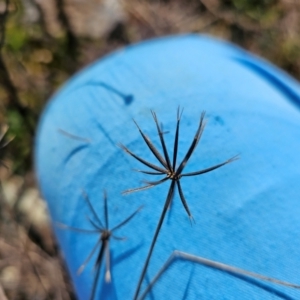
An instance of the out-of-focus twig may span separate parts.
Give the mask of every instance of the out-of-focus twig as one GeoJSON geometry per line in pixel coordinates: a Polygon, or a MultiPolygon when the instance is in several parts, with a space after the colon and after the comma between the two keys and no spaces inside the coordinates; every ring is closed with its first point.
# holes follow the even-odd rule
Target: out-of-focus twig
{"type": "Polygon", "coordinates": [[[34,127],[31,120],[29,120],[33,118],[32,112],[26,107],[22,104],[19,98],[17,90],[11,79],[3,57],[3,53],[2,52],[5,41],[6,25],[7,18],[9,10],[9,0],[5,0],[5,7],[4,11],[0,15],[0,72],[0,82],[6,91],[8,95],[9,99],[9,106],[15,108],[22,118],[32,136],[33,136],[34,132],[34,127]]]}
{"type": "MultiPolygon", "coordinates": [[[[29,246],[28,248],[29,240],[29,230],[31,226],[31,224],[28,224],[27,228],[24,229],[27,231],[26,239],[23,244],[23,252],[24,254],[27,258],[31,266],[34,273],[38,279],[39,282],[46,295],[48,295],[48,294],[47,288],[45,286],[38,270],[38,269],[33,261],[30,256],[29,251],[29,246]]],[[[48,298],[48,296],[47,296],[47,300],[48,298]]]]}
{"type": "Polygon", "coordinates": [[[241,15],[234,14],[231,12],[223,12],[218,10],[214,8],[208,0],[199,0],[209,13],[210,13],[215,17],[230,25],[236,25],[245,30],[251,32],[259,32],[261,31],[261,27],[259,23],[255,22],[251,19],[241,15]]]}
{"type": "Polygon", "coordinates": [[[6,296],[2,287],[1,282],[0,285],[0,299],[3,300],[8,300],[6,296]]]}
{"type": "MultiPolygon", "coordinates": [[[[30,268],[37,279],[36,286],[32,286],[31,289],[37,294],[38,290],[42,291],[45,297],[44,299],[53,299],[61,300],[66,299],[71,300],[75,300],[75,296],[72,291],[72,287],[68,284],[70,280],[65,273],[61,263],[60,258],[55,252],[53,256],[46,251],[42,246],[30,238],[30,232],[33,224],[29,221],[25,221],[19,222],[15,211],[11,208],[6,199],[0,181],[0,204],[1,208],[0,212],[6,211],[7,223],[11,223],[11,235],[15,235],[17,238],[14,243],[1,236],[0,239],[0,248],[3,252],[3,248],[8,255],[0,258],[0,270],[2,262],[4,267],[12,266],[21,261],[22,263],[16,266],[21,274],[27,274],[30,268]],[[47,271],[48,277],[43,276],[47,271]],[[51,271],[52,267],[55,272],[51,271]],[[56,287],[54,291],[53,287],[56,287]]],[[[2,300],[1,295],[0,296],[0,300],[2,300]]],[[[21,290],[24,287],[20,287],[21,290]]]]}
{"type": "Polygon", "coordinates": [[[5,26],[8,13],[9,0],[5,0],[5,7],[4,12],[0,14],[0,48],[1,50],[4,44],[5,38],[5,26]]]}
{"type": "Polygon", "coordinates": [[[71,56],[74,61],[76,61],[78,52],[78,41],[77,37],[73,31],[73,30],[68,17],[65,11],[65,5],[64,0],[56,0],[56,4],[58,12],[58,17],[60,21],[66,32],[67,38],[67,50],[68,52],[71,56]]]}
{"type": "MultiPolygon", "coordinates": [[[[159,33],[155,27],[149,19],[148,21],[148,15],[143,13],[138,7],[128,3],[126,1],[122,1],[122,4],[124,8],[134,19],[143,24],[147,26],[147,28],[151,30],[151,31],[154,35],[158,35],[159,33]]],[[[144,5],[146,6],[147,4],[145,1],[144,5]]]]}
{"type": "Polygon", "coordinates": [[[38,21],[43,32],[44,37],[48,40],[51,40],[52,38],[47,29],[46,20],[46,18],[44,10],[43,10],[41,5],[39,1],[31,0],[29,0],[31,5],[36,8],[37,12],[38,10],[39,17],[38,21]]]}

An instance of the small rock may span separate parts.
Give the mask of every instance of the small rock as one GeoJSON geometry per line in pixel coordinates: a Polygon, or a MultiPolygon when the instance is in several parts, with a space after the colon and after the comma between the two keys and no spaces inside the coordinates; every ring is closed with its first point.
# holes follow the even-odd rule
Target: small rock
{"type": "Polygon", "coordinates": [[[17,267],[13,266],[8,266],[1,270],[0,276],[1,282],[3,286],[9,289],[13,289],[18,287],[20,279],[20,273],[17,267]]]}
{"type": "Polygon", "coordinates": [[[47,206],[45,202],[40,197],[39,192],[37,189],[33,188],[28,188],[23,194],[20,200],[19,209],[22,214],[26,215],[27,219],[34,225],[38,227],[41,227],[49,224],[49,219],[47,211],[47,206]]]}

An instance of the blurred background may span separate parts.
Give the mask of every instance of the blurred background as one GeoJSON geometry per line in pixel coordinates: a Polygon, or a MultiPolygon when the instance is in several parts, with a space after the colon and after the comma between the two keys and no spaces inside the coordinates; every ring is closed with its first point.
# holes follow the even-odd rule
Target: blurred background
{"type": "Polygon", "coordinates": [[[209,34],[232,42],[251,52],[269,60],[299,80],[300,76],[300,1],[294,0],[122,0],[0,0],[0,135],[1,139],[0,160],[0,299],[75,299],[71,283],[52,233],[46,205],[40,196],[35,179],[32,153],[36,127],[42,110],[53,93],[73,74],[94,61],[115,50],[143,40],[166,35],[192,32],[202,34],[209,34]]]}

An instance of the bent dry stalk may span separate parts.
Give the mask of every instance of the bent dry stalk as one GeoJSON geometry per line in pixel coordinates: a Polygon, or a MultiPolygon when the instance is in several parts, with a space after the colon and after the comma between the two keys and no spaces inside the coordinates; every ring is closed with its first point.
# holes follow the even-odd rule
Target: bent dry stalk
{"type": "MultiPolygon", "coordinates": [[[[207,267],[225,272],[234,276],[238,276],[242,275],[246,278],[252,278],[292,288],[300,289],[300,285],[295,284],[283,281],[252,272],[235,267],[226,264],[211,260],[198,256],[193,255],[182,251],[175,250],[168,259],[159,271],[154,277],[140,297],[139,300],[143,300],[159,279],[168,268],[178,259],[188,261],[202,265],[207,267]]],[[[258,285],[258,287],[262,287],[258,285]]]]}
{"type": "Polygon", "coordinates": [[[92,291],[90,298],[91,300],[95,299],[95,295],[98,281],[100,274],[103,257],[105,254],[105,262],[106,266],[105,279],[106,283],[111,281],[110,263],[110,251],[109,244],[110,238],[117,240],[124,240],[127,238],[114,236],[114,232],[125,225],[127,223],[142,209],[142,206],[140,207],[133,213],[123,221],[116,226],[109,230],[109,222],[107,200],[107,196],[105,191],[104,194],[104,224],[103,224],[91,203],[88,196],[83,192],[84,199],[85,199],[91,211],[95,221],[89,218],[88,219],[91,224],[94,228],[94,230],[76,228],[68,226],[64,224],[59,223],[57,224],[60,228],[65,229],[69,229],[74,231],[86,233],[99,234],[99,239],[86,259],[80,267],[77,272],[78,275],[81,274],[87,264],[100,246],[95,265],[96,273],[93,284],[92,291]]]}
{"type": "Polygon", "coordinates": [[[171,182],[164,206],[149,250],[137,287],[134,297],[134,300],[138,299],[139,292],[149,264],[156,241],[165,217],[167,211],[172,201],[176,186],[182,203],[190,219],[193,220],[192,216],[184,195],[180,182],[181,177],[196,176],[210,172],[236,160],[239,157],[235,156],[221,163],[208,168],[193,172],[187,173],[182,173],[187,163],[197,146],[200,140],[205,127],[205,112],[202,112],[197,130],[193,140],[184,158],[178,166],[176,165],[177,161],[177,157],[179,136],[180,122],[183,110],[177,109],[177,122],[173,150],[172,164],[171,162],[169,154],[167,150],[162,129],[159,123],[155,112],[151,111],[156,126],[163,152],[163,156],[160,153],[151,141],[142,131],[136,122],[134,121],[141,135],[147,146],[156,158],[160,164],[160,166],[151,163],[136,155],[121,143],[120,146],[125,152],[152,170],[135,170],[139,172],[150,175],[163,175],[164,177],[157,181],[145,181],[146,185],[141,187],[130,189],[123,192],[125,194],[145,190],[158,185],[166,181],[170,180],[171,182]]]}

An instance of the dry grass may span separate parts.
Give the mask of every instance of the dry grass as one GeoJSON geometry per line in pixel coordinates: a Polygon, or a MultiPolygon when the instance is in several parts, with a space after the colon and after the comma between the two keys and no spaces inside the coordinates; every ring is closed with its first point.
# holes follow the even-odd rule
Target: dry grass
{"type": "MultiPolygon", "coordinates": [[[[23,180],[19,177],[15,176],[4,182],[0,197],[1,220],[0,229],[1,234],[0,243],[0,286],[8,299],[74,299],[71,285],[62,260],[59,254],[54,237],[53,237],[44,201],[39,198],[37,189],[30,187],[29,180],[23,180]]],[[[28,173],[27,177],[31,177],[28,173]]]]}

